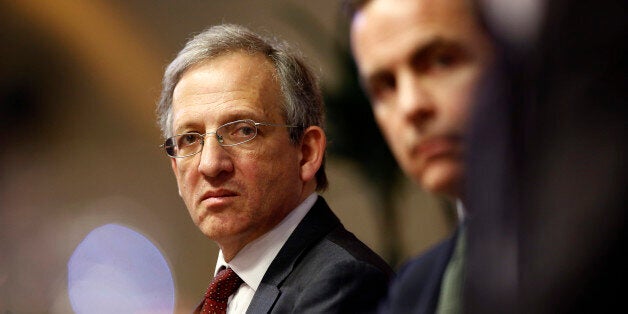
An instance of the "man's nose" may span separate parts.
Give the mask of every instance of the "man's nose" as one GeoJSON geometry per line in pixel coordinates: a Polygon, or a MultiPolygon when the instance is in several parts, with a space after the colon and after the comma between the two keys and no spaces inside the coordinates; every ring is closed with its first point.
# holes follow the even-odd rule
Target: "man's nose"
{"type": "Polygon", "coordinates": [[[223,172],[229,172],[233,171],[233,164],[230,156],[224,147],[220,146],[216,138],[215,134],[209,134],[204,138],[204,143],[200,155],[200,160],[198,166],[198,171],[208,177],[216,177],[223,172]]]}
{"type": "Polygon", "coordinates": [[[411,71],[408,71],[399,75],[398,82],[397,106],[404,118],[415,123],[420,123],[430,119],[435,113],[434,101],[428,87],[423,80],[411,71]]]}

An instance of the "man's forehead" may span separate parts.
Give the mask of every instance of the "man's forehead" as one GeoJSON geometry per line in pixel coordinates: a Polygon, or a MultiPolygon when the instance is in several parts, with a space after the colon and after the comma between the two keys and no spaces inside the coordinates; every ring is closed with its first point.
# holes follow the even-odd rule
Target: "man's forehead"
{"type": "Polygon", "coordinates": [[[367,23],[377,28],[384,27],[390,27],[395,25],[404,26],[403,24],[412,23],[420,24],[427,23],[456,23],[459,18],[467,19],[473,16],[475,11],[470,0],[373,0],[368,2],[355,13],[351,21],[351,29],[364,28],[367,23]]]}
{"type": "Polygon", "coordinates": [[[215,58],[205,60],[189,67],[181,76],[179,81],[176,85],[173,94],[175,100],[183,95],[190,92],[195,92],[201,95],[204,93],[222,93],[226,94],[242,92],[249,93],[261,93],[277,84],[274,66],[265,57],[258,54],[250,54],[242,52],[236,52],[234,53],[224,54],[215,58]]]}
{"type": "Polygon", "coordinates": [[[453,41],[467,41],[464,37],[472,37],[478,27],[468,0],[373,0],[356,13],[351,24],[351,42],[354,53],[360,64],[362,55],[368,55],[369,59],[377,59],[378,49],[387,54],[391,54],[387,47],[393,46],[397,49],[402,49],[406,46],[416,46],[422,42],[427,43],[434,38],[447,38],[453,41]]]}
{"type": "Polygon", "coordinates": [[[371,72],[385,63],[394,63],[396,58],[400,58],[403,52],[413,49],[422,42],[427,42],[434,36],[430,21],[432,17],[424,12],[415,1],[399,1],[404,5],[393,5],[389,3],[397,1],[377,0],[371,2],[355,15],[351,25],[351,43],[354,54],[362,71],[371,72]]]}
{"type": "Polygon", "coordinates": [[[244,53],[235,53],[207,60],[189,68],[182,76],[173,93],[173,115],[175,126],[181,123],[185,123],[189,120],[206,120],[209,114],[212,120],[221,120],[225,117],[257,118],[261,116],[270,118],[272,112],[277,111],[282,99],[280,88],[275,78],[275,70],[270,62],[264,62],[265,58],[261,56],[244,53]]]}
{"type": "Polygon", "coordinates": [[[226,52],[216,56],[202,60],[190,66],[180,74],[179,84],[187,76],[191,73],[199,74],[204,72],[211,73],[220,70],[225,71],[221,74],[225,80],[231,80],[237,77],[236,75],[244,73],[250,78],[256,78],[263,77],[265,80],[270,73],[270,77],[274,76],[274,67],[266,57],[259,53],[251,53],[239,51],[226,52]]]}

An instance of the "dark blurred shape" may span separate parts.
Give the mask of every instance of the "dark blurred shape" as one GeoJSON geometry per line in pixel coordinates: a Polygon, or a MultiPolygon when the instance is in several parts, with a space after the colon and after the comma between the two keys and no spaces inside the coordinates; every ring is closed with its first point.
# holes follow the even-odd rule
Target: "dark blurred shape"
{"type": "Polygon", "coordinates": [[[149,240],[134,230],[115,224],[108,224],[97,228],[90,232],[78,246],[72,255],[68,263],[68,291],[73,310],[77,313],[174,313],[174,283],[168,264],[157,247],[149,240]]]}
{"type": "Polygon", "coordinates": [[[507,36],[489,13],[494,9],[492,1],[479,1],[500,52],[497,63],[480,92],[470,140],[468,191],[468,206],[473,216],[469,223],[468,270],[465,303],[467,313],[605,313],[623,307],[622,287],[627,279],[626,228],[627,180],[626,157],[626,115],[627,25],[626,1],[603,0],[566,1],[546,1],[537,33],[523,41],[507,36]]]}
{"type": "MultiPolygon", "coordinates": [[[[36,32],[33,27],[5,10],[0,10],[0,26],[3,30],[0,34],[0,41],[7,43],[0,48],[0,67],[2,71],[0,78],[0,128],[4,142],[9,147],[27,145],[31,142],[42,140],[38,137],[53,124],[46,118],[50,113],[50,105],[46,103],[47,97],[67,79],[63,66],[59,64],[57,57],[59,53],[57,46],[47,38],[36,32]],[[31,141],[24,141],[26,135],[33,137],[31,141]],[[20,34],[27,39],[15,38],[15,34],[20,34]],[[42,51],[47,51],[44,57],[42,51]]],[[[0,157],[7,152],[4,150],[0,152],[0,157]]]]}
{"type": "Polygon", "coordinates": [[[40,113],[41,111],[35,96],[38,93],[33,88],[39,84],[25,80],[18,80],[2,86],[2,90],[0,90],[0,124],[4,126],[3,130],[8,132],[10,126],[18,126],[16,125],[27,126],[34,125],[37,120],[41,118],[40,113]]]}

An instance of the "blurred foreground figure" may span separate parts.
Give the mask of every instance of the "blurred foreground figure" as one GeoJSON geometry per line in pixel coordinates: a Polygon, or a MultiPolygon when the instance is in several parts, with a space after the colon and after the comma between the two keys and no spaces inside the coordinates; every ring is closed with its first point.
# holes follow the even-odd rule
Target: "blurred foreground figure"
{"type": "Polygon", "coordinates": [[[383,260],[345,229],[317,191],[322,191],[328,185],[324,170],[326,138],[323,128],[324,108],[317,81],[298,55],[288,49],[287,44],[264,38],[242,27],[234,25],[213,26],[192,38],[166,69],[158,112],[165,141],[163,145],[177,180],[180,195],[185,203],[192,219],[203,234],[217,243],[220,249],[215,271],[216,275],[196,311],[204,313],[308,313],[366,313],[374,311],[379,299],[385,295],[392,271],[383,260]]]}
{"type": "Polygon", "coordinates": [[[491,59],[492,47],[479,22],[470,0],[368,0],[347,2],[351,20],[351,46],[364,88],[370,98],[375,118],[396,159],[406,175],[428,192],[447,197],[458,203],[460,224],[452,236],[422,255],[403,265],[381,309],[382,312],[407,313],[459,312],[463,304],[461,292],[465,263],[464,195],[463,190],[465,174],[464,162],[466,129],[475,89],[491,59]]]}
{"type": "Polygon", "coordinates": [[[628,19],[625,1],[601,0],[565,1],[508,1],[486,1],[477,1],[500,52],[489,77],[482,87],[474,113],[468,158],[467,207],[475,214],[468,226],[469,236],[465,308],[470,313],[608,313],[624,306],[623,286],[626,282],[627,250],[626,235],[627,176],[626,161],[627,145],[626,110],[628,91],[626,87],[628,19]]]}

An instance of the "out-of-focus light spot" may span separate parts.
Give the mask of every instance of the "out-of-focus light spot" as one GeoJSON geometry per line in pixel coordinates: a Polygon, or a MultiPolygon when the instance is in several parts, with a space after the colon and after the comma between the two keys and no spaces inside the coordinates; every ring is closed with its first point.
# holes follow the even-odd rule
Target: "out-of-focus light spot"
{"type": "Polygon", "coordinates": [[[68,292],[73,310],[77,313],[174,313],[174,285],[171,272],[166,261],[159,250],[146,237],[131,229],[115,224],[108,224],[97,228],[87,235],[75,250],[68,263],[68,292]]]}
{"type": "Polygon", "coordinates": [[[481,8],[485,11],[488,23],[499,36],[506,41],[524,47],[532,45],[536,39],[544,16],[545,8],[545,1],[537,0],[480,0],[481,8]]]}

